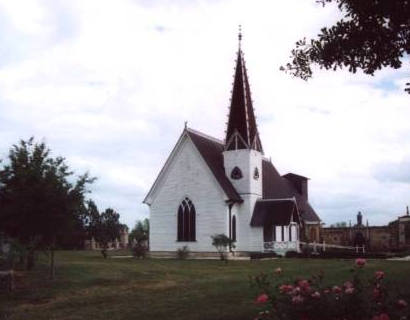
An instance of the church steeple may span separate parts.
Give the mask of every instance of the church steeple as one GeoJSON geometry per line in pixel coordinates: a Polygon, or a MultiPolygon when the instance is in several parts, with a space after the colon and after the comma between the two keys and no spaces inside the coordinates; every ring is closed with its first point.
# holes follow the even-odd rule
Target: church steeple
{"type": "Polygon", "coordinates": [[[239,44],[237,56],[234,80],[230,108],[228,124],[226,133],[225,146],[225,150],[249,149],[253,149],[263,153],[263,151],[258,132],[252,102],[251,95],[243,52],[241,48],[242,33],[240,28],[238,36],[239,44]]]}

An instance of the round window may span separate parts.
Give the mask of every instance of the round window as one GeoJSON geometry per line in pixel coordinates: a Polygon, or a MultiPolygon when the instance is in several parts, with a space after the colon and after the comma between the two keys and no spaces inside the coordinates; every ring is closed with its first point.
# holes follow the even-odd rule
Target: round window
{"type": "Polygon", "coordinates": [[[242,174],[241,170],[238,167],[234,167],[234,168],[231,173],[231,178],[237,180],[242,178],[242,174]]]}

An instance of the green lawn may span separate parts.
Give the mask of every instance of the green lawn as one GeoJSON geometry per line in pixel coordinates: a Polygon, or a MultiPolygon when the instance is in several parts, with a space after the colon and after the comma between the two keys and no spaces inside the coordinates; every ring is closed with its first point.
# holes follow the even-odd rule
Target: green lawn
{"type": "MultiPolygon", "coordinates": [[[[258,309],[253,302],[256,292],[250,285],[248,276],[270,271],[279,266],[284,270],[283,278],[308,277],[323,269],[329,286],[348,278],[353,262],[346,260],[284,259],[261,261],[230,261],[227,265],[215,260],[138,260],[126,258],[104,260],[98,252],[81,251],[57,252],[57,278],[54,282],[47,280],[46,260],[39,263],[33,272],[20,275],[18,279],[18,289],[10,295],[0,295],[0,318],[5,309],[8,316],[4,319],[89,319],[93,320],[106,319],[177,319],[181,320],[186,319],[253,319],[258,309]]],[[[373,260],[368,262],[365,269],[369,277],[377,270],[384,270],[391,285],[406,288],[410,294],[410,262],[373,260]]]]}

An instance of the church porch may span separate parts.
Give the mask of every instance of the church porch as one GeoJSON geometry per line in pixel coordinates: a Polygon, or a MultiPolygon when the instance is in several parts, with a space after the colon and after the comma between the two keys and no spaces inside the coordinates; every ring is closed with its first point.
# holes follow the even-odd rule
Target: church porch
{"type": "Polygon", "coordinates": [[[300,247],[299,243],[300,239],[300,220],[297,205],[294,198],[288,199],[275,199],[259,200],[256,202],[251,222],[251,227],[263,227],[263,242],[261,245],[261,252],[274,252],[277,254],[284,255],[289,251],[293,251],[300,252],[300,247]]]}

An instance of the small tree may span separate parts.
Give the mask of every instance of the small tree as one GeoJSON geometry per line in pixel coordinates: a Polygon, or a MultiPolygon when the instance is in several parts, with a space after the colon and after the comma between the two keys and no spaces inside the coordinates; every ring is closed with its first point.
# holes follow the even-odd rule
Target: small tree
{"type": "Polygon", "coordinates": [[[108,244],[114,241],[120,237],[120,232],[123,226],[119,221],[120,215],[111,208],[106,209],[105,211],[100,214],[97,207],[91,199],[88,203],[88,207],[87,212],[88,212],[87,227],[88,233],[90,237],[94,238],[94,240],[100,244],[102,248],[101,253],[105,259],[107,255],[108,244]]]}
{"type": "Polygon", "coordinates": [[[227,262],[226,252],[228,247],[234,248],[235,247],[233,241],[228,237],[224,234],[216,234],[212,236],[211,235],[212,243],[212,244],[216,249],[219,255],[221,260],[227,262]]]}
{"type": "Polygon", "coordinates": [[[129,235],[129,239],[131,243],[136,242],[140,244],[144,242],[149,240],[149,220],[150,219],[146,218],[143,220],[138,220],[135,225],[135,226],[132,230],[129,235]]]}

